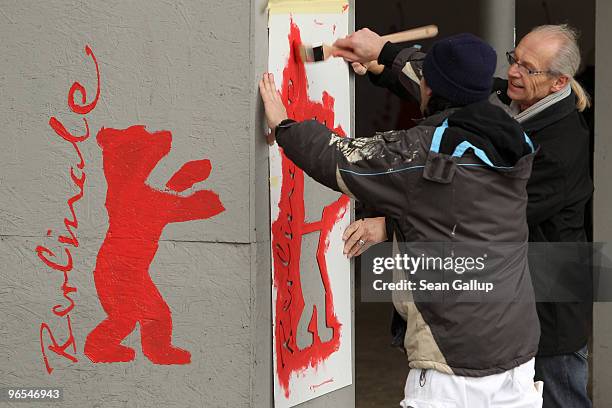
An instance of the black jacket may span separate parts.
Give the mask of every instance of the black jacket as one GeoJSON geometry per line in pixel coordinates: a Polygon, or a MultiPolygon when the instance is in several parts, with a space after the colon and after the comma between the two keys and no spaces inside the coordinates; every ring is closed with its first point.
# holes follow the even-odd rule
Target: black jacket
{"type": "MultiPolygon", "coordinates": [[[[524,130],[540,148],[534,160],[532,173],[527,186],[529,198],[527,209],[530,242],[546,242],[581,243],[587,241],[585,229],[585,207],[589,203],[593,190],[593,185],[590,175],[589,150],[589,130],[582,115],[576,110],[574,93],[531,118],[522,123],[524,130]]],[[[574,352],[586,345],[591,331],[592,313],[592,302],[580,302],[538,303],[538,314],[540,319],[542,332],[539,348],[539,355],[553,355],[574,352]]],[[[574,274],[576,266],[564,263],[562,257],[549,257],[547,267],[557,269],[566,276],[574,274]]],[[[506,96],[507,80],[497,79],[494,85],[494,90],[502,102],[509,104],[511,100],[506,96]]],[[[539,273],[538,260],[531,258],[530,263],[533,275],[539,273]]],[[[591,285],[590,270],[584,270],[584,284],[591,285]]]]}
{"type": "MultiPolygon", "coordinates": [[[[484,293],[465,291],[394,293],[394,305],[405,321],[404,345],[411,368],[434,369],[448,374],[479,377],[505,372],[532,359],[537,351],[539,329],[527,259],[528,228],[526,218],[527,193],[526,186],[535,152],[532,145],[517,122],[501,108],[485,101],[457,109],[449,109],[433,114],[413,129],[388,132],[369,138],[347,139],[334,134],[322,124],[312,121],[298,123],[285,121],[277,129],[276,138],[285,155],[318,182],[362,201],[397,222],[394,231],[398,241],[409,242],[407,252],[415,256],[425,253],[429,257],[466,256],[465,250],[476,249],[471,255],[486,257],[486,267],[479,272],[473,270],[460,280],[474,279],[495,283],[495,292],[483,299],[484,293]],[[466,248],[466,243],[481,243],[479,247],[466,248]],[[441,244],[432,248],[431,242],[441,244]]],[[[420,270],[416,279],[454,281],[461,275],[434,267],[420,270]]],[[[404,272],[398,272],[397,279],[409,278],[404,272]]]]}

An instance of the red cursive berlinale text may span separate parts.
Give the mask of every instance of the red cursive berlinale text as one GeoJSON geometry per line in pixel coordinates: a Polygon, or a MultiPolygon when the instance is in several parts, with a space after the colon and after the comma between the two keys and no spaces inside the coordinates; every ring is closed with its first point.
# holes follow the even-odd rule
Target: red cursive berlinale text
{"type": "MultiPolygon", "coordinates": [[[[45,322],[41,323],[39,333],[42,354],[47,373],[51,374],[53,370],[50,361],[48,351],[53,353],[72,362],[77,362],[76,353],[76,345],[71,322],[70,315],[76,304],[70,295],[77,291],[77,287],[71,285],[69,281],[69,274],[73,268],[73,258],[71,250],[78,247],[79,243],[76,232],[78,228],[78,219],[74,207],[75,203],[83,198],[86,176],[85,169],[85,162],[78,144],[89,138],[90,134],[88,122],[84,116],[91,112],[95,108],[100,96],[100,74],[97,60],[90,47],[86,46],[85,51],[94,61],[97,78],[97,84],[96,95],[92,102],[87,103],[86,90],[79,82],[74,82],[68,93],[68,105],[71,111],[79,115],[83,115],[85,131],[84,135],[72,135],[56,117],[50,117],[49,124],[56,135],[73,146],[79,160],[77,164],[70,166],[70,177],[78,190],[76,194],[66,200],[70,216],[63,219],[66,231],[58,236],[57,241],[62,245],[63,254],[57,254],[43,245],[36,246],[36,252],[41,261],[51,270],[63,274],[63,282],[60,288],[65,303],[56,305],[51,309],[54,315],[65,320],[67,327],[67,334],[64,336],[65,340],[56,338],[49,323],[45,322]],[[80,98],[76,96],[80,93],[80,98]]],[[[52,231],[48,229],[47,236],[51,235],[52,231]]]]}

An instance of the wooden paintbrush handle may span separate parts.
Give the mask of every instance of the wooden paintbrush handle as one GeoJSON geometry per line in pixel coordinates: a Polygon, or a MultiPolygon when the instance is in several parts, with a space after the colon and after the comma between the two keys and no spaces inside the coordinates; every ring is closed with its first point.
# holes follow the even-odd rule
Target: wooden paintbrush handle
{"type": "Polygon", "coordinates": [[[382,38],[393,43],[397,43],[417,40],[430,38],[435,37],[438,33],[438,27],[435,25],[426,25],[428,26],[419,27],[395,33],[382,36],[382,38]]]}
{"type": "MultiPolygon", "coordinates": [[[[429,25],[420,27],[392,34],[390,34],[380,37],[393,43],[397,43],[429,38],[435,37],[438,33],[438,27],[435,25],[429,25]]],[[[377,75],[383,72],[384,66],[380,64],[375,60],[368,63],[362,64],[363,69],[355,69],[355,72],[359,75],[363,75],[368,71],[369,71],[377,75]]]]}

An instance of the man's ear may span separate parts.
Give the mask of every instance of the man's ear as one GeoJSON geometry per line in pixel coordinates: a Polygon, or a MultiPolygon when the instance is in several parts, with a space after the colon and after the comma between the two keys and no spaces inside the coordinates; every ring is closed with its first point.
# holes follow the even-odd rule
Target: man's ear
{"type": "Polygon", "coordinates": [[[426,82],[424,76],[423,78],[422,76],[421,81],[423,85],[423,89],[426,95],[426,96],[431,97],[433,93],[432,89],[428,86],[426,82]]]}
{"type": "Polygon", "coordinates": [[[557,92],[564,88],[569,83],[570,79],[569,77],[565,75],[560,75],[562,76],[557,77],[553,83],[550,89],[551,93],[557,92]]]}

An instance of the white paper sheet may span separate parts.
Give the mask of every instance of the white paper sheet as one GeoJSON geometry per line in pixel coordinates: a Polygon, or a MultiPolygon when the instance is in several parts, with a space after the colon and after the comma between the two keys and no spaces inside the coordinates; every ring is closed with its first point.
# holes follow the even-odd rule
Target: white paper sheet
{"type": "MultiPolygon", "coordinates": [[[[275,407],[290,407],[352,384],[351,304],[350,263],[342,254],[343,243],[341,235],[350,222],[348,198],[337,194],[338,201],[330,200],[326,213],[328,219],[330,213],[338,213],[339,217],[330,227],[325,256],[320,258],[327,268],[328,284],[325,311],[317,310],[317,320],[327,319],[324,325],[329,341],[314,339],[311,345],[301,349],[298,345],[297,321],[304,313],[308,319],[314,313],[307,299],[309,294],[301,295],[300,283],[294,279],[307,273],[321,273],[321,280],[325,281],[316,259],[300,261],[298,253],[303,245],[300,230],[315,228],[317,219],[306,219],[306,226],[300,208],[303,192],[299,190],[300,176],[288,177],[289,172],[285,167],[285,191],[283,192],[283,165],[290,166],[283,159],[277,145],[270,147],[270,181],[273,269],[273,289],[272,304],[274,328],[273,332],[275,407]],[[311,265],[315,271],[298,270],[301,264],[311,265]],[[306,304],[305,308],[300,312],[300,306],[306,304]],[[333,334],[329,340],[330,327],[333,334]]],[[[271,14],[269,22],[269,71],[273,73],[278,89],[294,86],[291,98],[296,98],[304,72],[307,79],[307,99],[311,102],[303,104],[308,108],[301,111],[301,117],[308,111],[323,111],[329,118],[332,97],[334,122],[326,125],[333,129],[340,128],[350,137],[350,94],[348,65],[342,60],[333,58],[325,62],[305,65],[305,72],[300,68],[300,62],[291,59],[290,34],[294,40],[297,30],[303,43],[311,44],[324,42],[330,44],[336,39],[348,35],[348,10],[334,14],[271,14]],[[291,86],[286,79],[284,75],[291,76],[291,86]]],[[[320,230],[311,233],[319,236],[320,230]]],[[[327,187],[317,186],[323,191],[327,187]]],[[[312,254],[301,254],[302,258],[312,254]]],[[[318,213],[323,214],[323,206],[318,213]]]]}

